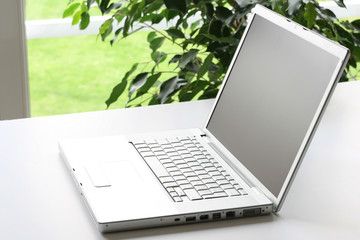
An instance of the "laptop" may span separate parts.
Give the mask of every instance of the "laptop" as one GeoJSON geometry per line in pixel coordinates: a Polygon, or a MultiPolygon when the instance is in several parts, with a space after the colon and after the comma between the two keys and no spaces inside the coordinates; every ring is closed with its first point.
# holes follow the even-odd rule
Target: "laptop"
{"type": "Polygon", "coordinates": [[[284,202],[287,193],[313,136],[320,119],[349,58],[349,50],[260,5],[255,6],[249,18],[247,27],[240,42],[215,101],[207,121],[202,129],[175,129],[171,131],[146,133],[129,135],[59,140],[59,150],[100,232],[106,232],[238,218],[258,216],[278,212],[284,202]]]}

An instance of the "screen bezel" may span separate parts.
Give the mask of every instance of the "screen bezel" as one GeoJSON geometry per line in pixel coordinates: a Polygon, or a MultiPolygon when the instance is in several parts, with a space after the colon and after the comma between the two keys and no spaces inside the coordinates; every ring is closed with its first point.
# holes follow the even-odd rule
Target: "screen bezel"
{"type": "Polygon", "coordinates": [[[252,15],[248,18],[248,23],[240,42],[225,76],[223,83],[215,100],[214,104],[203,130],[206,135],[213,144],[227,157],[235,171],[242,175],[249,182],[264,193],[274,204],[274,211],[279,211],[285,198],[291,184],[294,178],[312,138],[322,115],[340,77],[349,57],[349,50],[346,48],[336,43],[331,41],[320,35],[260,5],[256,5],[252,11],[252,15]],[[295,158],[278,196],[276,196],[269,191],[240,161],[225,148],[207,128],[210,122],[214,112],[234,66],[238,55],[251,28],[253,20],[256,16],[258,15],[296,35],[317,46],[337,57],[339,60],[326,89],[322,97],[318,107],[295,158]]]}

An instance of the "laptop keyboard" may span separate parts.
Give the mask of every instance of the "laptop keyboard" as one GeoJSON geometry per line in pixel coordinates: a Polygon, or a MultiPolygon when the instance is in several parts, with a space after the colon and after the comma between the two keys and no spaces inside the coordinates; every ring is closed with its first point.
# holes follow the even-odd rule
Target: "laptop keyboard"
{"type": "Polygon", "coordinates": [[[182,202],[196,200],[209,199],[223,197],[247,195],[247,193],[208,152],[194,136],[190,137],[180,137],[142,141],[133,141],[132,143],[139,153],[144,159],[172,198],[176,202],[182,202]]]}

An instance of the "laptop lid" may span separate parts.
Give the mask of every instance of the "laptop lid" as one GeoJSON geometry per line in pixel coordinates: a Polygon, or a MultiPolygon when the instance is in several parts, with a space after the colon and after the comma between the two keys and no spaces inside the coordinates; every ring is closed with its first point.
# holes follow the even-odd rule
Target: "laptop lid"
{"type": "Polygon", "coordinates": [[[262,6],[258,4],[253,10],[252,15],[229,68],[208,120],[203,131],[209,136],[233,164],[246,178],[272,200],[274,204],[274,211],[279,211],[313,134],[332,92],[341,75],[349,56],[349,50],[262,6]]]}

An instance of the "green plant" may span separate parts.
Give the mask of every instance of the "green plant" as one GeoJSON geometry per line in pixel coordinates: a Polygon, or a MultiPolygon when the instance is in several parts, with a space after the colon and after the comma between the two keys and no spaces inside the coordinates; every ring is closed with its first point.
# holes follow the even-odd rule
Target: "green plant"
{"type": "MultiPolygon", "coordinates": [[[[119,84],[115,86],[106,102],[107,108],[123,94],[127,91],[128,97],[127,106],[134,106],[211,98],[215,97],[241,37],[246,26],[248,14],[257,2],[329,38],[342,44],[350,49],[352,54],[341,81],[348,81],[351,77],[350,66],[356,67],[360,57],[360,20],[350,21],[340,21],[333,12],[320,6],[316,0],[305,1],[301,0],[160,0],[132,0],[115,2],[111,0],[81,0],[76,3],[72,0],[65,11],[63,17],[73,16],[73,24],[79,24],[80,29],[85,29],[90,21],[89,9],[94,7],[99,9],[103,15],[109,15],[109,19],[104,22],[99,30],[99,35],[104,42],[111,35],[111,45],[118,39],[124,38],[144,28],[150,29],[147,40],[151,49],[151,54],[148,61],[134,64],[130,70],[124,75],[119,84]],[[162,51],[162,46],[166,40],[178,47],[178,52],[174,53],[162,51]],[[166,29],[158,29],[155,25],[166,21],[166,29]],[[165,70],[161,67],[167,62],[165,70]]],[[[333,0],[341,7],[345,7],[343,0],[333,0]]]]}

